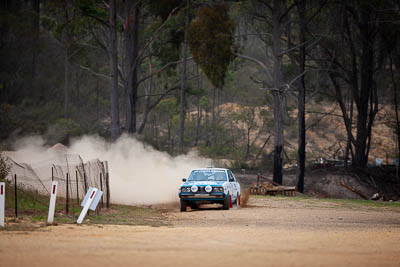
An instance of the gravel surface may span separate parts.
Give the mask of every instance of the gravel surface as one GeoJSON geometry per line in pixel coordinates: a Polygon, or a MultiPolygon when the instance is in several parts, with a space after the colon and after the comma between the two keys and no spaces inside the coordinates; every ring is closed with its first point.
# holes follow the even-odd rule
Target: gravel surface
{"type": "Polygon", "coordinates": [[[45,227],[33,232],[0,231],[0,266],[243,266],[400,266],[400,207],[370,207],[317,200],[295,200],[275,198],[256,198],[252,197],[246,207],[232,209],[228,211],[219,210],[216,206],[204,206],[199,210],[182,213],[175,209],[165,211],[167,227],[99,225],[64,225],[45,227]]]}

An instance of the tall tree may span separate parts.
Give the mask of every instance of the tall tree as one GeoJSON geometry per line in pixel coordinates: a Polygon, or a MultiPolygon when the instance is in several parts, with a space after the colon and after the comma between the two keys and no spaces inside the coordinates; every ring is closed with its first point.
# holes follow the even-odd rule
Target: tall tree
{"type": "Polygon", "coordinates": [[[230,63],[234,60],[235,56],[233,50],[233,36],[235,29],[235,25],[228,13],[229,9],[226,4],[214,4],[216,5],[199,8],[196,14],[196,18],[190,23],[188,31],[188,41],[194,61],[199,65],[205,75],[209,80],[213,86],[213,107],[212,111],[213,117],[213,130],[212,128],[214,143],[216,138],[215,111],[215,97],[216,89],[222,89],[225,82],[225,77],[230,63]]]}
{"type": "Polygon", "coordinates": [[[384,65],[384,56],[382,47],[379,42],[379,33],[384,23],[384,18],[391,9],[390,1],[357,1],[349,2],[343,1],[338,5],[333,4],[329,10],[335,17],[330,19],[336,21],[335,26],[331,27],[332,33],[330,37],[320,43],[322,49],[328,58],[328,62],[325,62],[325,66],[331,69],[329,76],[334,88],[336,99],[341,108],[346,129],[354,151],[353,166],[364,168],[367,165],[372,137],[372,128],[376,114],[378,113],[378,90],[377,75],[384,65]],[[348,86],[357,111],[356,116],[356,133],[354,134],[352,130],[352,122],[345,104],[342,82],[348,86]]]}
{"type": "Polygon", "coordinates": [[[305,114],[305,98],[306,92],[305,75],[306,49],[306,40],[305,36],[306,32],[306,0],[296,1],[298,13],[300,26],[299,41],[301,45],[300,46],[299,72],[303,74],[300,79],[299,91],[298,96],[298,132],[299,130],[298,139],[298,155],[297,188],[298,192],[304,193],[304,178],[305,172],[306,150],[306,137],[305,114]]]}
{"type": "Polygon", "coordinates": [[[110,0],[109,17],[110,22],[109,31],[110,45],[109,50],[110,72],[110,92],[111,114],[111,137],[113,141],[117,140],[120,134],[119,106],[118,87],[118,62],[117,47],[116,14],[116,0],[110,0]]]}
{"type": "Polygon", "coordinates": [[[190,0],[186,0],[185,24],[185,28],[183,48],[182,69],[181,79],[180,98],[180,117],[179,140],[179,153],[183,153],[184,147],[184,140],[185,120],[185,106],[186,102],[185,91],[187,90],[186,85],[187,87],[187,73],[186,75],[187,67],[187,35],[189,20],[189,8],[190,0]]]}
{"type": "Polygon", "coordinates": [[[283,134],[284,98],[285,97],[284,92],[285,89],[283,81],[282,54],[283,50],[282,45],[282,41],[283,30],[282,21],[286,8],[281,0],[274,0],[272,10],[272,29],[273,49],[272,47],[273,55],[273,75],[272,86],[273,84],[272,92],[274,99],[274,158],[273,181],[282,184],[283,175],[282,171],[284,138],[283,134]]]}
{"type": "Polygon", "coordinates": [[[32,80],[34,80],[37,74],[37,56],[39,48],[39,44],[40,24],[40,0],[33,0],[32,3],[32,8],[34,13],[33,18],[33,25],[34,37],[32,53],[32,68],[31,72],[32,80]]]}
{"type": "Polygon", "coordinates": [[[141,0],[132,0],[134,1],[126,0],[124,9],[125,13],[124,36],[125,49],[124,54],[123,64],[124,76],[126,85],[125,92],[127,96],[126,111],[126,125],[128,133],[136,133],[136,124],[138,85],[138,68],[140,59],[138,58],[139,52],[139,21],[141,9],[141,0]]]}
{"type": "Polygon", "coordinates": [[[273,169],[273,180],[278,183],[282,183],[283,177],[282,171],[283,167],[284,136],[283,133],[284,109],[287,94],[291,90],[290,86],[295,80],[285,83],[283,72],[283,56],[288,53],[288,49],[284,49],[283,34],[288,24],[286,21],[289,13],[296,4],[292,2],[288,7],[286,1],[275,0],[271,1],[263,1],[251,1],[248,11],[254,25],[255,34],[265,45],[266,60],[264,62],[253,56],[240,54],[238,56],[251,61],[259,65],[263,70],[265,74],[264,80],[260,81],[253,79],[256,83],[260,83],[265,90],[272,93],[274,105],[274,138],[273,169]],[[269,63],[269,47],[272,42],[272,64],[269,63]]]}

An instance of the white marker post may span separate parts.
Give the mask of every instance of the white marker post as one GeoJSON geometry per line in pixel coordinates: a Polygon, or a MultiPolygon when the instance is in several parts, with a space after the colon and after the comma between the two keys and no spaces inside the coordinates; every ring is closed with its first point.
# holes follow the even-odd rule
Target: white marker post
{"type": "Polygon", "coordinates": [[[51,193],[49,208],[48,217],[48,222],[49,224],[53,223],[54,219],[55,206],[56,202],[56,197],[58,185],[58,182],[56,181],[54,181],[52,182],[51,193]]]}
{"type": "Polygon", "coordinates": [[[83,221],[89,209],[93,210],[94,211],[95,210],[100,199],[103,193],[103,192],[97,189],[98,188],[93,188],[89,187],[89,189],[86,194],[83,201],[82,200],[81,206],[83,206],[83,208],[79,217],[77,221],[78,224],[81,224],[83,221]]]}
{"type": "Polygon", "coordinates": [[[5,184],[6,183],[2,182],[0,184],[0,227],[4,227],[4,223],[5,209],[5,184]]]}

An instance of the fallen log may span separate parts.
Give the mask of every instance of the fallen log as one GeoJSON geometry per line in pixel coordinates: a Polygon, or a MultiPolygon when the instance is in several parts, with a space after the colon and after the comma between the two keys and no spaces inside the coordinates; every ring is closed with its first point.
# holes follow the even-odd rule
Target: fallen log
{"type": "Polygon", "coordinates": [[[350,191],[356,194],[365,200],[368,200],[368,198],[363,194],[357,190],[353,188],[348,185],[346,185],[342,179],[339,179],[339,184],[350,191]]]}

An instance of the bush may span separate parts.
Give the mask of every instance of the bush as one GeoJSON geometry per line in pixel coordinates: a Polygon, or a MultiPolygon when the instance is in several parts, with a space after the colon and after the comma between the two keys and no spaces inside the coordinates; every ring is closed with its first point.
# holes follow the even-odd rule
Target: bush
{"type": "Polygon", "coordinates": [[[49,144],[54,144],[59,143],[68,144],[70,136],[78,136],[81,134],[81,130],[79,126],[74,120],[70,119],[66,119],[62,118],[63,119],[58,119],[49,129],[46,135],[49,144]]]}
{"type": "Polygon", "coordinates": [[[5,179],[9,172],[11,167],[9,161],[8,163],[8,158],[4,156],[0,153],[0,180],[5,180],[5,179]]]}

